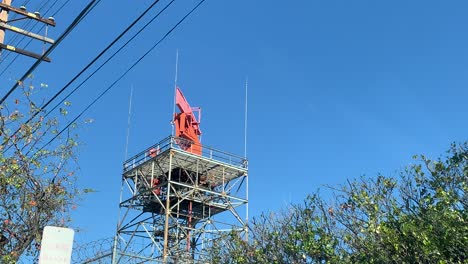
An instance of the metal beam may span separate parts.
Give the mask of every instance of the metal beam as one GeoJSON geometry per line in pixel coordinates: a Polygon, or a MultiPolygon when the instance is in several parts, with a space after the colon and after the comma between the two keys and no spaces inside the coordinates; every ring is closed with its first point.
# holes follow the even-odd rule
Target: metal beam
{"type": "Polygon", "coordinates": [[[13,46],[7,45],[0,43],[0,49],[4,49],[10,51],[23,55],[31,57],[37,59],[42,59],[42,60],[47,62],[51,62],[50,58],[46,57],[43,58],[43,56],[39,54],[27,51],[13,46]]]}
{"type": "Polygon", "coordinates": [[[3,22],[0,22],[0,28],[6,29],[14,32],[20,34],[33,38],[39,40],[52,44],[56,43],[55,42],[53,39],[30,32],[13,26],[7,24],[3,22]]]}
{"type": "Polygon", "coordinates": [[[0,8],[4,10],[8,10],[22,15],[39,21],[44,23],[55,27],[56,25],[55,21],[50,19],[47,19],[33,13],[22,10],[23,9],[16,8],[4,3],[0,3],[0,8]]]}

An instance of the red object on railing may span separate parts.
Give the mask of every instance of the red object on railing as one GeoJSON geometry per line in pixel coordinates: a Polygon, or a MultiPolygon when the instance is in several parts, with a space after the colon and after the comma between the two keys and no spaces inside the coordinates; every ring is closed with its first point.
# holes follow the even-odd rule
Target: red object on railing
{"type": "MultiPolygon", "coordinates": [[[[190,152],[194,154],[201,155],[202,151],[201,143],[199,137],[202,134],[199,126],[200,124],[200,120],[198,120],[194,114],[192,109],[179,88],[177,86],[176,91],[176,98],[175,102],[181,113],[176,113],[174,117],[175,129],[175,136],[187,139],[191,142],[178,143],[181,148],[186,151],[190,152]]],[[[199,112],[198,118],[200,119],[201,108],[196,108],[199,112]]]]}
{"type": "Polygon", "coordinates": [[[148,153],[151,158],[153,158],[157,156],[158,154],[159,156],[160,150],[159,146],[158,144],[157,148],[151,148],[148,153]]]}

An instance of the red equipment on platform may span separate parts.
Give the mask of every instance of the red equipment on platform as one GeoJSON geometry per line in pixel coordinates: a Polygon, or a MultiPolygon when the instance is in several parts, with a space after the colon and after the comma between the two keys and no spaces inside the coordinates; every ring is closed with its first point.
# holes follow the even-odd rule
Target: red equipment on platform
{"type": "Polygon", "coordinates": [[[201,143],[199,137],[202,134],[199,127],[200,123],[201,113],[201,108],[192,108],[187,101],[178,86],[176,89],[175,102],[181,113],[176,113],[174,117],[175,129],[175,136],[182,138],[187,139],[187,141],[181,141],[177,142],[182,149],[197,155],[202,155],[202,148],[201,143]],[[194,114],[193,110],[198,111],[198,121],[194,114]]]}

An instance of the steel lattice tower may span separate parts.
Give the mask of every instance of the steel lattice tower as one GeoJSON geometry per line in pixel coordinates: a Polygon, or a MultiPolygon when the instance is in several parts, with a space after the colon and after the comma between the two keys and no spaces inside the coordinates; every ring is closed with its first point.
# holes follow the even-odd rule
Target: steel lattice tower
{"type": "Polygon", "coordinates": [[[216,239],[226,232],[238,232],[243,236],[247,229],[248,177],[247,159],[205,146],[197,146],[183,138],[170,136],[124,162],[123,167],[119,223],[113,251],[113,263],[206,263],[206,253],[216,239]],[[197,148],[197,155],[191,148],[197,148]]]}

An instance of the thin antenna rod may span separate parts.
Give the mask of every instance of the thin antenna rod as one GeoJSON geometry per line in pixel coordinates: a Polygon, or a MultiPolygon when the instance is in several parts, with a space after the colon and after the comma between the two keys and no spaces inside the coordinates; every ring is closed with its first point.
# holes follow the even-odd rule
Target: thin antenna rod
{"type": "Polygon", "coordinates": [[[179,53],[177,48],[176,52],[176,56],[175,71],[174,89],[174,94],[173,109],[172,122],[171,120],[172,128],[172,136],[175,136],[175,131],[174,122],[173,120],[175,116],[176,106],[176,99],[178,75],[178,65],[179,53]]]}
{"type": "MultiPolygon", "coordinates": [[[[246,77],[245,86],[245,110],[244,131],[244,158],[247,159],[247,136],[248,106],[248,76],[246,77]]],[[[246,196],[247,204],[246,202],[245,221],[246,225],[245,234],[245,241],[249,241],[248,229],[249,217],[249,208],[248,204],[249,194],[249,177],[250,176],[246,175],[246,196]]],[[[245,163],[246,169],[248,165],[248,164],[246,159],[245,163]]]]}
{"type": "Polygon", "coordinates": [[[245,109],[244,132],[244,157],[247,157],[247,130],[248,112],[248,77],[246,77],[245,86],[245,109]]]}
{"type": "Polygon", "coordinates": [[[125,159],[126,161],[128,157],[128,153],[129,137],[130,132],[131,116],[132,100],[133,94],[133,90],[134,88],[132,83],[131,88],[129,103],[128,119],[127,130],[126,143],[125,152],[125,159]]]}

